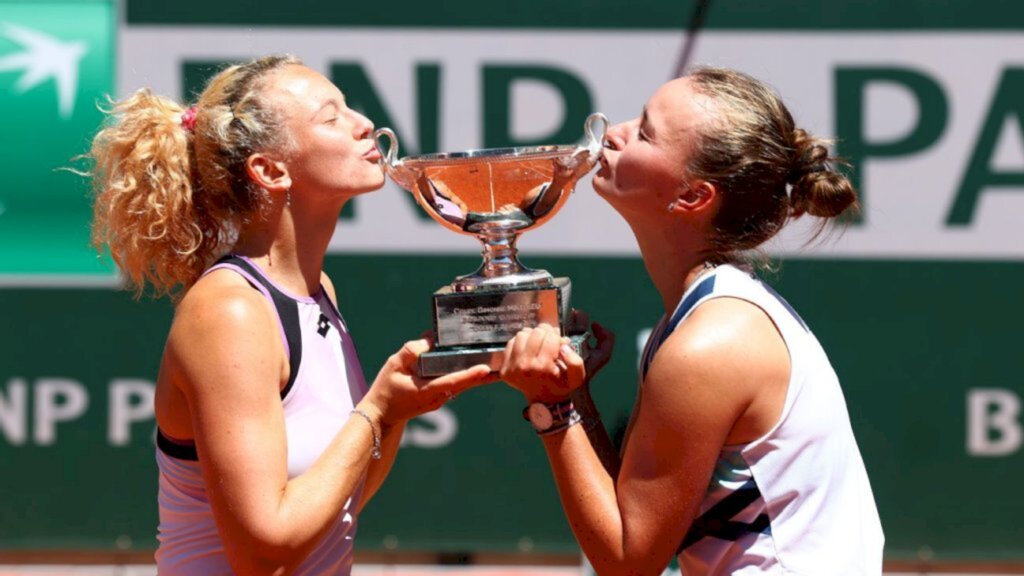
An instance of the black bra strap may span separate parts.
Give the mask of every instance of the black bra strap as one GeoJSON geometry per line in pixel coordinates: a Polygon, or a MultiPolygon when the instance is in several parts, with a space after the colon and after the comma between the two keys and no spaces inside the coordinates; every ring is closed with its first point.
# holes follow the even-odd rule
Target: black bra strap
{"type": "Polygon", "coordinates": [[[166,454],[171,457],[182,460],[198,461],[197,451],[194,442],[184,442],[172,440],[165,435],[158,427],[157,430],[156,442],[159,449],[166,454]]]}

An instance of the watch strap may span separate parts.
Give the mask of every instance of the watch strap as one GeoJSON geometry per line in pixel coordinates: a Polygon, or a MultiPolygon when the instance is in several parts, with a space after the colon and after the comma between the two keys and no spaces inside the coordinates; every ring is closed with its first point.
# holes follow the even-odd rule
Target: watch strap
{"type": "MultiPolygon", "coordinates": [[[[550,403],[536,402],[544,405],[549,410],[556,421],[562,416],[567,414],[569,411],[575,409],[571,398],[563,401],[554,403],[550,403]]],[[[529,411],[530,407],[533,403],[523,407],[522,414],[523,419],[529,421],[529,411]]]]}
{"type": "MultiPolygon", "coordinates": [[[[582,421],[582,417],[570,398],[563,401],[550,404],[539,402],[534,404],[542,404],[550,413],[552,417],[552,423],[548,428],[541,430],[534,429],[540,435],[546,435],[559,432],[582,421]]],[[[522,415],[525,420],[531,421],[529,414],[531,404],[523,408],[522,415]]]]}
{"type": "Polygon", "coordinates": [[[565,419],[557,421],[548,429],[541,431],[537,431],[537,434],[541,436],[546,436],[559,433],[573,426],[582,422],[582,416],[578,411],[572,408],[565,419]]]}

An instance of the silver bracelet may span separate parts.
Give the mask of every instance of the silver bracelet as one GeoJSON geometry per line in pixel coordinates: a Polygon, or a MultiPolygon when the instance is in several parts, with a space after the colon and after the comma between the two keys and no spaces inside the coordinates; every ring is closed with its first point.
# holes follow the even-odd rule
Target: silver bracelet
{"type": "Polygon", "coordinates": [[[372,460],[380,460],[382,456],[381,447],[381,436],[369,415],[357,408],[356,408],[351,411],[352,414],[357,414],[366,420],[371,429],[373,440],[373,445],[371,453],[372,460]]]}

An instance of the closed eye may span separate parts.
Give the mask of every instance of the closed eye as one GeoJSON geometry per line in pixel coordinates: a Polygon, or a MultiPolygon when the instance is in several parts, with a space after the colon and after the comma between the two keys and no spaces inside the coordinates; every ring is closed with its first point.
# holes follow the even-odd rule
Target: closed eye
{"type": "Polygon", "coordinates": [[[638,130],[638,136],[641,140],[649,142],[651,139],[645,130],[645,127],[648,126],[648,118],[647,109],[645,105],[641,119],[641,120],[637,128],[638,130]]]}

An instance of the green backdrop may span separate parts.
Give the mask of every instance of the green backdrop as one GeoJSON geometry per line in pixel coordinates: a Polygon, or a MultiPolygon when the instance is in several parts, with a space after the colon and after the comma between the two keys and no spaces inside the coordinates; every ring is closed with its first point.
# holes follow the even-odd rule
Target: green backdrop
{"type": "MultiPolygon", "coordinates": [[[[0,117],[5,121],[0,158],[11,177],[0,191],[0,519],[0,552],[34,550],[146,551],[155,548],[156,490],[152,419],[145,411],[173,308],[165,301],[138,300],[113,288],[110,263],[87,248],[89,211],[84,180],[57,169],[85,148],[101,117],[94,105],[115,88],[118,15],[111,0],[40,2],[0,0],[0,62],[24,49],[8,25],[34,28],[65,43],[86,42],[90,48],[81,58],[81,81],[72,116],[60,116],[53,77],[25,91],[17,87],[25,68],[0,65],[0,117]]],[[[930,258],[784,259],[767,279],[800,311],[829,352],[841,380],[884,524],[888,559],[1024,560],[1024,530],[1018,521],[1024,500],[1017,486],[1024,473],[1021,447],[985,457],[969,452],[971,393],[988,390],[1023,397],[1019,332],[1024,316],[1018,297],[1024,274],[1020,260],[979,255],[968,259],[930,258]]],[[[361,519],[359,547],[384,551],[575,553],[577,548],[563,517],[540,443],[519,416],[522,399],[501,384],[466,393],[447,407],[449,419],[414,420],[392,476],[361,519]]],[[[662,30],[686,27],[694,8],[691,2],[648,0],[639,3],[530,0],[507,12],[479,2],[456,2],[451,13],[423,12],[423,3],[314,4],[302,0],[253,10],[240,0],[127,1],[124,27],[140,30],[150,25],[421,27],[662,30]]],[[[430,294],[453,277],[473,270],[479,262],[468,239],[462,256],[390,253],[329,255],[326,262],[370,380],[387,355],[429,326],[430,294]]],[[[768,4],[717,2],[707,18],[709,30],[817,30],[1013,32],[1024,28],[1024,10],[1019,3],[960,0],[946,3],[872,1],[843,6],[826,0],[790,0],[768,4]]],[[[636,391],[637,336],[657,320],[660,305],[638,258],[606,256],[536,256],[525,254],[526,263],[574,279],[573,302],[619,334],[615,358],[595,382],[595,394],[611,432],[623,424],[636,391]]],[[[1019,407],[984,406],[973,418],[1008,417],[1009,425],[982,427],[982,440],[996,445],[1022,428],[1019,407]]],[[[181,61],[182,86],[195,86],[212,57],[181,61]]]]}
{"type": "MultiPolygon", "coordinates": [[[[802,314],[826,347],[842,380],[854,426],[873,485],[886,533],[888,558],[913,558],[926,546],[939,558],[1024,559],[1018,518],[1024,499],[1014,485],[1024,474],[1021,458],[976,459],[965,454],[966,389],[977,386],[1022,390],[1015,368],[1024,311],[1017,303],[1024,267],[1010,263],[840,262],[789,260],[770,279],[802,314]]],[[[153,380],[172,310],[167,302],[133,301],[128,294],[102,289],[9,289],[2,292],[0,315],[7,329],[0,362],[8,375],[6,395],[15,376],[30,384],[56,376],[73,378],[89,391],[89,408],[80,418],[58,425],[56,442],[49,446],[33,445],[32,414],[26,414],[29,439],[22,446],[0,445],[5,503],[0,509],[0,548],[104,549],[153,547],[156,518],[152,420],[133,424],[131,444],[114,447],[108,440],[110,383],[117,379],[153,380]]],[[[522,399],[504,385],[493,385],[467,393],[449,405],[459,420],[456,440],[441,449],[404,447],[392,476],[362,518],[359,543],[364,548],[461,552],[498,551],[569,552],[576,547],[561,513],[542,447],[519,415],[522,399]]],[[[477,264],[470,257],[336,256],[328,258],[327,269],[337,286],[341,308],[355,335],[367,377],[372,378],[385,357],[428,325],[430,291],[477,264]]],[[[628,412],[635,392],[636,334],[653,323],[660,305],[638,259],[533,258],[526,262],[573,278],[575,304],[618,333],[615,358],[595,382],[595,394],[612,432],[628,412]]],[[[411,428],[431,433],[431,422],[412,422],[411,428]]]]}

